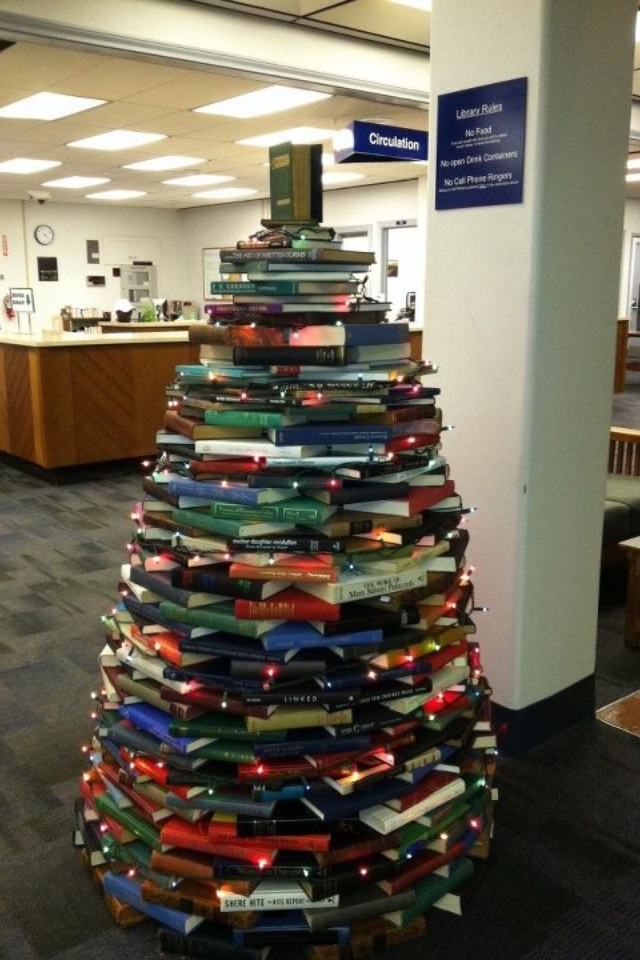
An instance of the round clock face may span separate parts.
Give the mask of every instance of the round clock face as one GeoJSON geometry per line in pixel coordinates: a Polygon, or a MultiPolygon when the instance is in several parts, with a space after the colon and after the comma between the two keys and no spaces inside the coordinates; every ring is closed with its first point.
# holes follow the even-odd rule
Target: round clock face
{"type": "Polygon", "coordinates": [[[54,238],[54,231],[52,227],[42,223],[35,228],[34,235],[37,242],[43,245],[47,245],[53,242],[54,238]]]}

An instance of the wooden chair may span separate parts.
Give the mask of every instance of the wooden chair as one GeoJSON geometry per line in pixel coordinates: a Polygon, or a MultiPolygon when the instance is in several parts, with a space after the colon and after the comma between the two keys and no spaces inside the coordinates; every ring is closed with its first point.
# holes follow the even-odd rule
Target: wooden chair
{"type": "Polygon", "coordinates": [[[611,427],[610,432],[608,467],[608,473],[617,475],[640,476],[640,430],[618,427],[611,427]]]}

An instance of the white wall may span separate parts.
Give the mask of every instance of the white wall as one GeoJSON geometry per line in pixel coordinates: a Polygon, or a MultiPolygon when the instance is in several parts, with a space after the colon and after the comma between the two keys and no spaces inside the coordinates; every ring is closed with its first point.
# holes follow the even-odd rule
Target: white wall
{"type": "MultiPolygon", "coordinates": [[[[419,185],[426,177],[392,184],[334,190],[326,192],[323,199],[323,223],[338,229],[355,226],[369,228],[372,247],[380,261],[381,224],[395,219],[426,218],[426,208],[419,203],[419,185]]],[[[269,201],[253,201],[194,209],[181,212],[181,224],[186,258],[185,275],[188,287],[197,289],[196,298],[200,304],[203,298],[202,281],[202,249],[231,245],[261,228],[260,219],[269,217],[269,201]]],[[[380,293],[379,269],[377,264],[370,273],[370,291],[374,296],[380,293]]]]}
{"type": "MultiPolygon", "coordinates": [[[[133,246],[137,238],[151,238],[159,249],[158,266],[159,293],[171,299],[189,299],[196,296],[197,290],[187,287],[185,279],[186,255],[182,238],[179,212],[119,207],[108,208],[74,204],[38,204],[31,201],[0,202],[0,300],[12,285],[33,288],[36,311],[32,318],[32,331],[51,329],[63,305],[110,311],[120,295],[120,279],[113,277],[113,265],[104,261],[105,241],[109,238],[130,238],[133,246]],[[57,258],[58,281],[38,281],[38,256],[57,258]],[[43,247],[34,240],[34,229],[38,223],[47,223],[53,227],[55,234],[54,243],[43,247]],[[96,240],[100,243],[101,263],[87,263],[86,240],[96,240]],[[105,287],[88,287],[87,276],[105,276],[105,287]],[[6,235],[6,248],[1,239],[6,235]]],[[[0,325],[5,330],[17,330],[18,320],[9,321],[1,314],[0,325]]]]}
{"type": "MultiPolygon", "coordinates": [[[[109,240],[129,238],[132,248],[143,238],[158,247],[158,295],[170,299],[195,301],[201,308],[204,299],[203,280],[203,249],[229,245],[261,228],[261,219],[269,217],[269,201],[254,201],[178,211],[47,203],[13,201],[0,203],[0,300],[11,286],[32,287],[36,308],[32,321],[33,332],[53,328],[62,305],[111,311],[120,294],[120,280],[113,276],[113,264],[104,262],[109,240]],[[44,256],[57,258],[59,281],[39,281],[37,259],[44,256]],[[55,238],[51,245],[44,247],[36,243],[33,230],[39,222],[53,226],[55,238]],[[87,263],[86,240],[98,240],[100,247],[101,263],[87,263]],[[105,276],[105,287],[87,286],[87,276],[105,276]]],[[[390,220],[425,217],[418,201],[420,180],[331,191],[324,196],[324,223],[335,227],[364,226],[370,231],[372,247],[380,260],[381,224],[390,220]]],[[[370,292],[375,296],[381,292],[377,265],[371,272],[370,292]]],[[[8,321],[0,309],[0,327],[6,330],[17,330],[17,321],[8,321]]]]}

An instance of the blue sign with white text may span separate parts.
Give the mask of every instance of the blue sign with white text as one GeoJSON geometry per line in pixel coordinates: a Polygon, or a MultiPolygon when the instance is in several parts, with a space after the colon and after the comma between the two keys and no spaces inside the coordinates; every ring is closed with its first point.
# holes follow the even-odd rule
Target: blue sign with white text
{"type": "Polygon", "coordinates": [[[356,120],[343,130],[339,131],[334,140],[335,158],[337,163],[419,160],[427,161],[427,133],[418,130],[356,120]]]}
{"type": "Polygon", "coordinates": [[[527,78],[520,78],[441,95],[438,99],[438,123],[435,203],[437,210],[520,203],[523,197],[524,151],[526,114],[527,78]]]}

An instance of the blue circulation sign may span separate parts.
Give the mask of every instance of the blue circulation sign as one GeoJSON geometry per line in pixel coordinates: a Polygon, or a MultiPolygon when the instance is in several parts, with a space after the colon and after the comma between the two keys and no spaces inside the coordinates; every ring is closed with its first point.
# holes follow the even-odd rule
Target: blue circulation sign
{"type": "Polygon", "coordinates": [[[527,78],[519,78],[442,95],[438,99],[438,123],[435,206],[437,210],[518,203],[522,202],[523,187],[527,78]]]}
{"type": "Polygon", "coordinates": [[[340,163],[420,160],[427,161],[427,133],[419,130],[357,120],[337,133],[334,139],[335,162],[340,163]]]}

